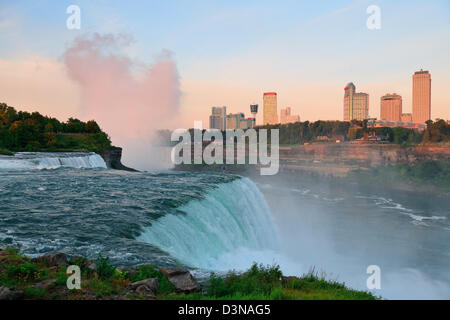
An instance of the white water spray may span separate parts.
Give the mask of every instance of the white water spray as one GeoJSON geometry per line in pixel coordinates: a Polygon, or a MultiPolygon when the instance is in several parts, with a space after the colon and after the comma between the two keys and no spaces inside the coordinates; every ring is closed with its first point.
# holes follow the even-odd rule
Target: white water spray
{"type": "MultiPolygon", "coordinates": [[[[220,264],[224,257],[243,252],[272,252],[278,248],[278,241],[274,223],[264,197],[253,182],[246,178],[241,178],[230,183],[222,184],[207,194],[203,200],[192,201],[178,209],[185,213],[175,214],[169,214],[158,219],[138,237],[138,240],[152,244],[169,253],[183,263],[189,266],[217,270],[221,270],[220,264]]],[[[252,257],[248,255],[248,263],[252,263],[252,257]]]]}

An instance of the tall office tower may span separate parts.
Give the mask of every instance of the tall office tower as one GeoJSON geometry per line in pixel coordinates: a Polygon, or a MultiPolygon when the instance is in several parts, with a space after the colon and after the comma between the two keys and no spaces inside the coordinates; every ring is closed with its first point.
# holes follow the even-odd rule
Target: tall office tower
{"type": "Polygon", "coordinates": [[[298,115],[291,115],[291,109],[292,108],[288,107],[284,109],[281,109],[280,114],[280,123],[282,124],[286,124],[291,123],[300,122],[300,116],[298,115]]]}
{"type": "Polygon", "coordinates": [[[422,124],[431,119],[431,77],[430,72],[421,70],[416,72],[413,76],[413,103],[412,110],[413,122],[422,124]]]}
{"type": "Polygon", "coordinates": [[[273,92],[268,92],[270,93],[264,93],[263,100],[264,105],[263,116],[263,123],[264,125],[269,124],[277,124],[278,122],[277,105],[277,93],[273,92]]]}
{"type": "Polygon", "coordinates": [[[364,120],[368,118],[369,112],[369,95],[365,93],[356,93],[356,88],[353,83],[349,83],[345,88],[344,103],[344,121],[359,120],[364,120]]]}
{"type": "Polygon", "coordinates": [[[212,112],[210,118],[210,126],[209,124],[210,129],[218,129],[222,131],[226,130],[226,108],[225,106],[223,107],[212,107],[212,112]]]}
{"type": "Polygon", "coordinates": [[[400,122],[402,119],[402,96],[395,94],[387,94],[381,97],[381,120],[391,121],[396,122],[400,122]]]}

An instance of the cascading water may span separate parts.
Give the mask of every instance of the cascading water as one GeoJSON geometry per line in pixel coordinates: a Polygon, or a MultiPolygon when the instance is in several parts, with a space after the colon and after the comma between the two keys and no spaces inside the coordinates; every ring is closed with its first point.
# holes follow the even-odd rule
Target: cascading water
{"type": "Polygon", "coordinates": [[[102,157],[94,153],[84,154],[86,153],[27,153],[17,153],[13,156],[0,157],[0,170],[22,170],[45,169],[56,169],[61,167],[80,168],[107,168],[106,164],[102,157]]]}
{"type": "Polygon", "coordinates": [[[261,252],[278,248],[278,241],[273,221],[267,204],[263,196],[254,183],[245,177],[229,183],[222,184],[207,194],[203,200],[194,200],[179,208],[179,214],[168,214],[158,219],[139,236],[137,240],[152,244],[167,252],[188,266],[209,269],[218,269],[217,264],[223,257],[234,253],[251,252],[261,252]]]}

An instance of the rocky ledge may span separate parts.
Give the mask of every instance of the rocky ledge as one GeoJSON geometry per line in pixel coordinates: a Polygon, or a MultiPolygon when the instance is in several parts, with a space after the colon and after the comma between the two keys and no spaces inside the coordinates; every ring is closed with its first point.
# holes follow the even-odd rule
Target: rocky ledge
{"type": "Polygon", "coordinates": [[[133,172],[137,172],[138,170],[124,166],[121,161],[122,155],[122,148],[118,147],[111,147],[111,148],[102,153],[101,155],[105,162],[108,168],[133,172]]]}
{"type": "Polygon", "coordinates": [[[80,257],[69,258],[63,253],[55,253],[33,258],[25,257],[10,249],[0,250],[0,275],[4,280],[0,288],[0,300],[45,299],[77,299],[90,300],[94,299],[137,300],[143,299],[147,300],[155,299],[159,293],[160,281],[166,294],[169,287],[172,294],[187,294],[201,291],[200,285],[188,270],[180,268],[165,268],[155,269],[151,266],[147,268],[148,273],[144,272],[140,268],[124,270],[120,270],[108,264],[105,258],[99,263],[80,257]],[[67,284],[70,274],[66,273],[67,267],[77,265],[82,273],[80,278],[83,284],[80,289],[69,290],[67,284]],[[153,277],[145,277],[149,274],[153,274],[153,277]],[[107,276],[108,268],[111,272],[107,276]],[[10,283],[9,287],[4,285],[10,283]]]}

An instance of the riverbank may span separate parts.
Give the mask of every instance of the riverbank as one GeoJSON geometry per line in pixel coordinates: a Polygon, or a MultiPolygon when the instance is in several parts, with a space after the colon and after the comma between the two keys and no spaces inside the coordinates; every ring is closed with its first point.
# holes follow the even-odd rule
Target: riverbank
{"type": "Polygon", "coordinates": [[[16,248],[7,248],[0,251],[0,300],[34,300],[38,299],[53,300],[169,300],[177,299],[196,300],[207,299],[211,300],[222,299],[238,300],[242,299],[287,300],[373,300],[378,298],[369,293],[350,289],[343,284],[321,278],[313,271],[302,277],[285,277],[277,266],[254,265],[244,273],[230,273],[223,278],[211,273],[209,280],[201,284],[186,270],[179,268],[158,268],[147,264],[137,268],[120,270],[109,263],[109,259],[99,254],[97,260],[93,261],[80,257],[69,259],[62,253],[52,254],[30,259],[16,248]],[[66,271],[69,265],[79,266],[81,273],[80,289],[68,290],[67,285],[68,275],[66,271]]]}

